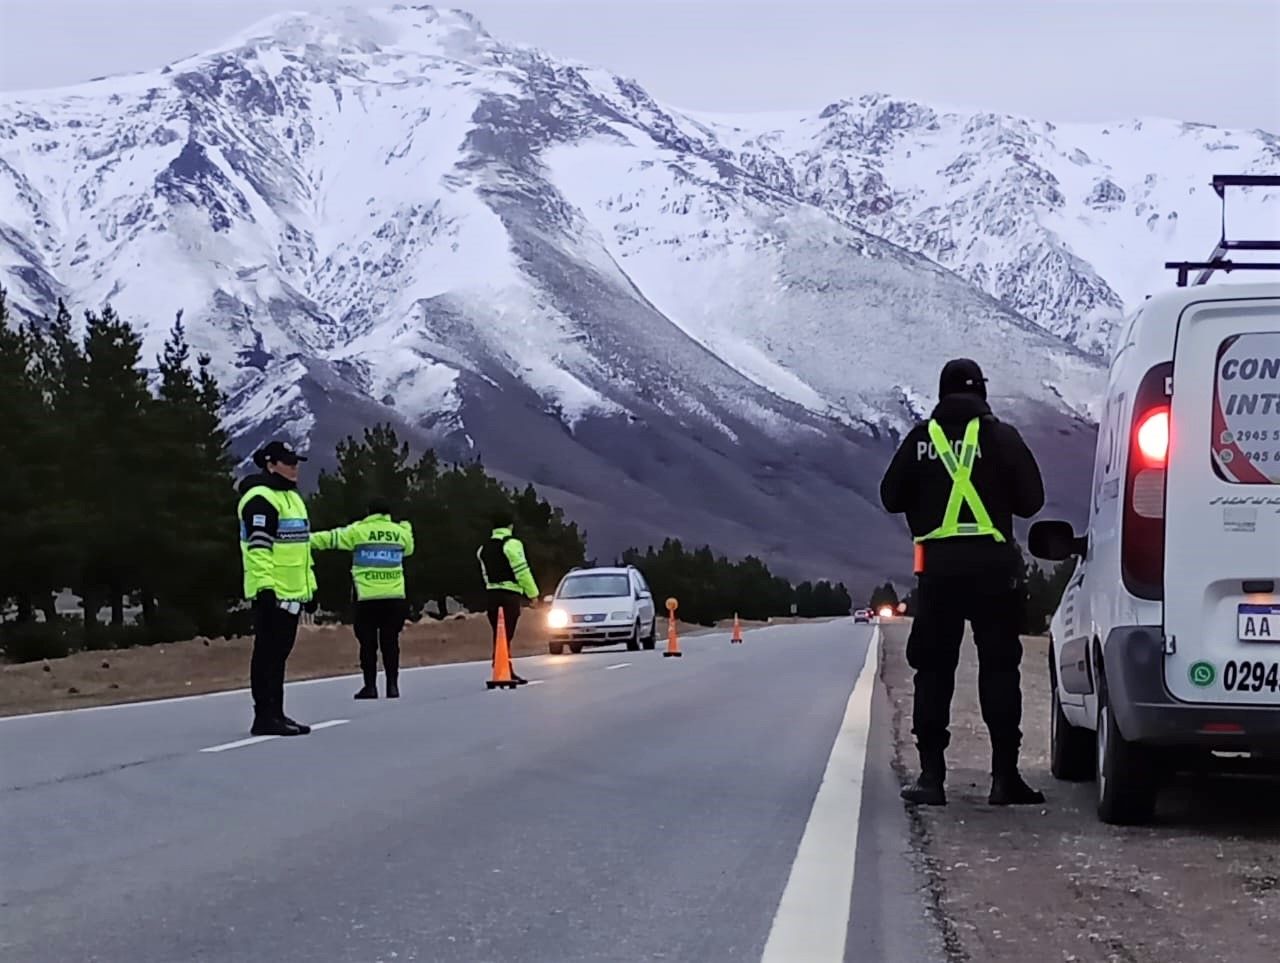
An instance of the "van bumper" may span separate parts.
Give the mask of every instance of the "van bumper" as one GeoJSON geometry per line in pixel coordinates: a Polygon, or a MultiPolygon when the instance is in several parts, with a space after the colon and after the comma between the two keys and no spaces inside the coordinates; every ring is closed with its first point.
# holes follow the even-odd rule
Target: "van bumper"
{"type": "Polygon", "coordinates": [[[1163,631],[1156,626],[1128,626],[1113,628],[1104,647],[1105,675],[1109,699],[1120,733],[1126,740],[1153,745],[1198,747],[1210,750],[1265,753],[1270,755],[1280,751],[1280,706],[1210,705],[1183,702],[1173,697],[1165,687],[1164,676],[1163,631]],[[1219,731],[1224,727],[1238,727],[1237,731],[1219,731]]]}

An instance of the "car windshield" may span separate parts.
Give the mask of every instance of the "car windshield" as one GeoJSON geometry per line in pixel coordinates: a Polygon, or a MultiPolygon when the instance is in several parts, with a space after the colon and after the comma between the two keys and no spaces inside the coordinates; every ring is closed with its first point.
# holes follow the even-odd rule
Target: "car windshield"
{"type": "Polygon", "coordinates": [[[630,582],[626,575],[610,574],[577,576],[567,579],[560,590],[559,597],[566,599],[597,598],[610,598],[630,596],[630,582]]]}

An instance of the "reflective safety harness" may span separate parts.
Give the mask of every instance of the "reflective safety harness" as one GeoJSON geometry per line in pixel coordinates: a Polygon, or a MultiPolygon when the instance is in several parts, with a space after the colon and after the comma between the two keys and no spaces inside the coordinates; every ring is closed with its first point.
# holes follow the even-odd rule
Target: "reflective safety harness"
{"type": "Polygon", "coordinates": [[[929,421],[928,432],[934,447],[953,483],[945,514],[939,527],[927,534],[914,539],[916,543],[962,536],[989,536],[999,543],[1007,541],[1004,536],[994,525],[971,479],[974,463],[977,456],[980,421],[976,418],[967,423],[959,458],[955,454],[947,437],[936,421],[929,421]],[[962,504],[967,505],[975,522],[959,522],[962,504]]]}

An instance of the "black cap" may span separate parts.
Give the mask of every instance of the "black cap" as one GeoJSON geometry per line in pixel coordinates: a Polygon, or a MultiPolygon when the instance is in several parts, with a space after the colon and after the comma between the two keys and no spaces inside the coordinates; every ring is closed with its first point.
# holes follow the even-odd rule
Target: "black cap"
{"type": "Polygon", "coordinates": [[[269,462],[280,462],[286,464],[294,464],[307,461],[306,457],[297,453],[284,442],[276,440],[269,443],[253,455],[253,462],[260,468],[265,470],[269,462]]]}
{"type": "Polygon", "coordinates": [[[384,514],[389,516],[392,512],[392,508],[390,500],[384,497],[378,496],[374,496],[369,499],[368,504],[368,514],[373,515],[384,514]]]}
{"type": "Polygon", "coordinates": [[[942,369],[939,384],[939,399],[954,394],[973,394],[985,399],[987,395],[986,380],[979,365],[973,360],[962,358],[949,361],[942,369]]]}
{"type": "Polygon", "coordinates": [[[491,513],[490,520],[493,529],[514,527],[514,519],[512,513],[508,510],[502,509],[491,513]]]}

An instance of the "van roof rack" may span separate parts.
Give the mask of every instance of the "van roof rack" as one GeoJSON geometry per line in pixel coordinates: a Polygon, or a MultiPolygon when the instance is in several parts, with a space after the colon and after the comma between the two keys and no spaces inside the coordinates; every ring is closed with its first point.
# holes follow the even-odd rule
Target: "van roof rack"
{"type": "Polygon", "coordinates": [[[1258,270],[1280,270],[1280,262],[1234,261],[1226,256],[1233,251],[1280,251],[1280,240],[1229,240],[1226,235],[1226,189],[1230,187],[1265,187],[1280,188],[1280,175],[1264,175],[1235,174],[1231,175],[1215,175],[1210,184],[1222,202],[1222,223],[1220,241],[1205,261],[1166,262],[1165,268],[1178,271],[1177,287],[1187,287],[1191,271],[1199,272],[1191,283],[1195,285],[1204,285],[1216,271],[1224,272],[1258,270]]]}

